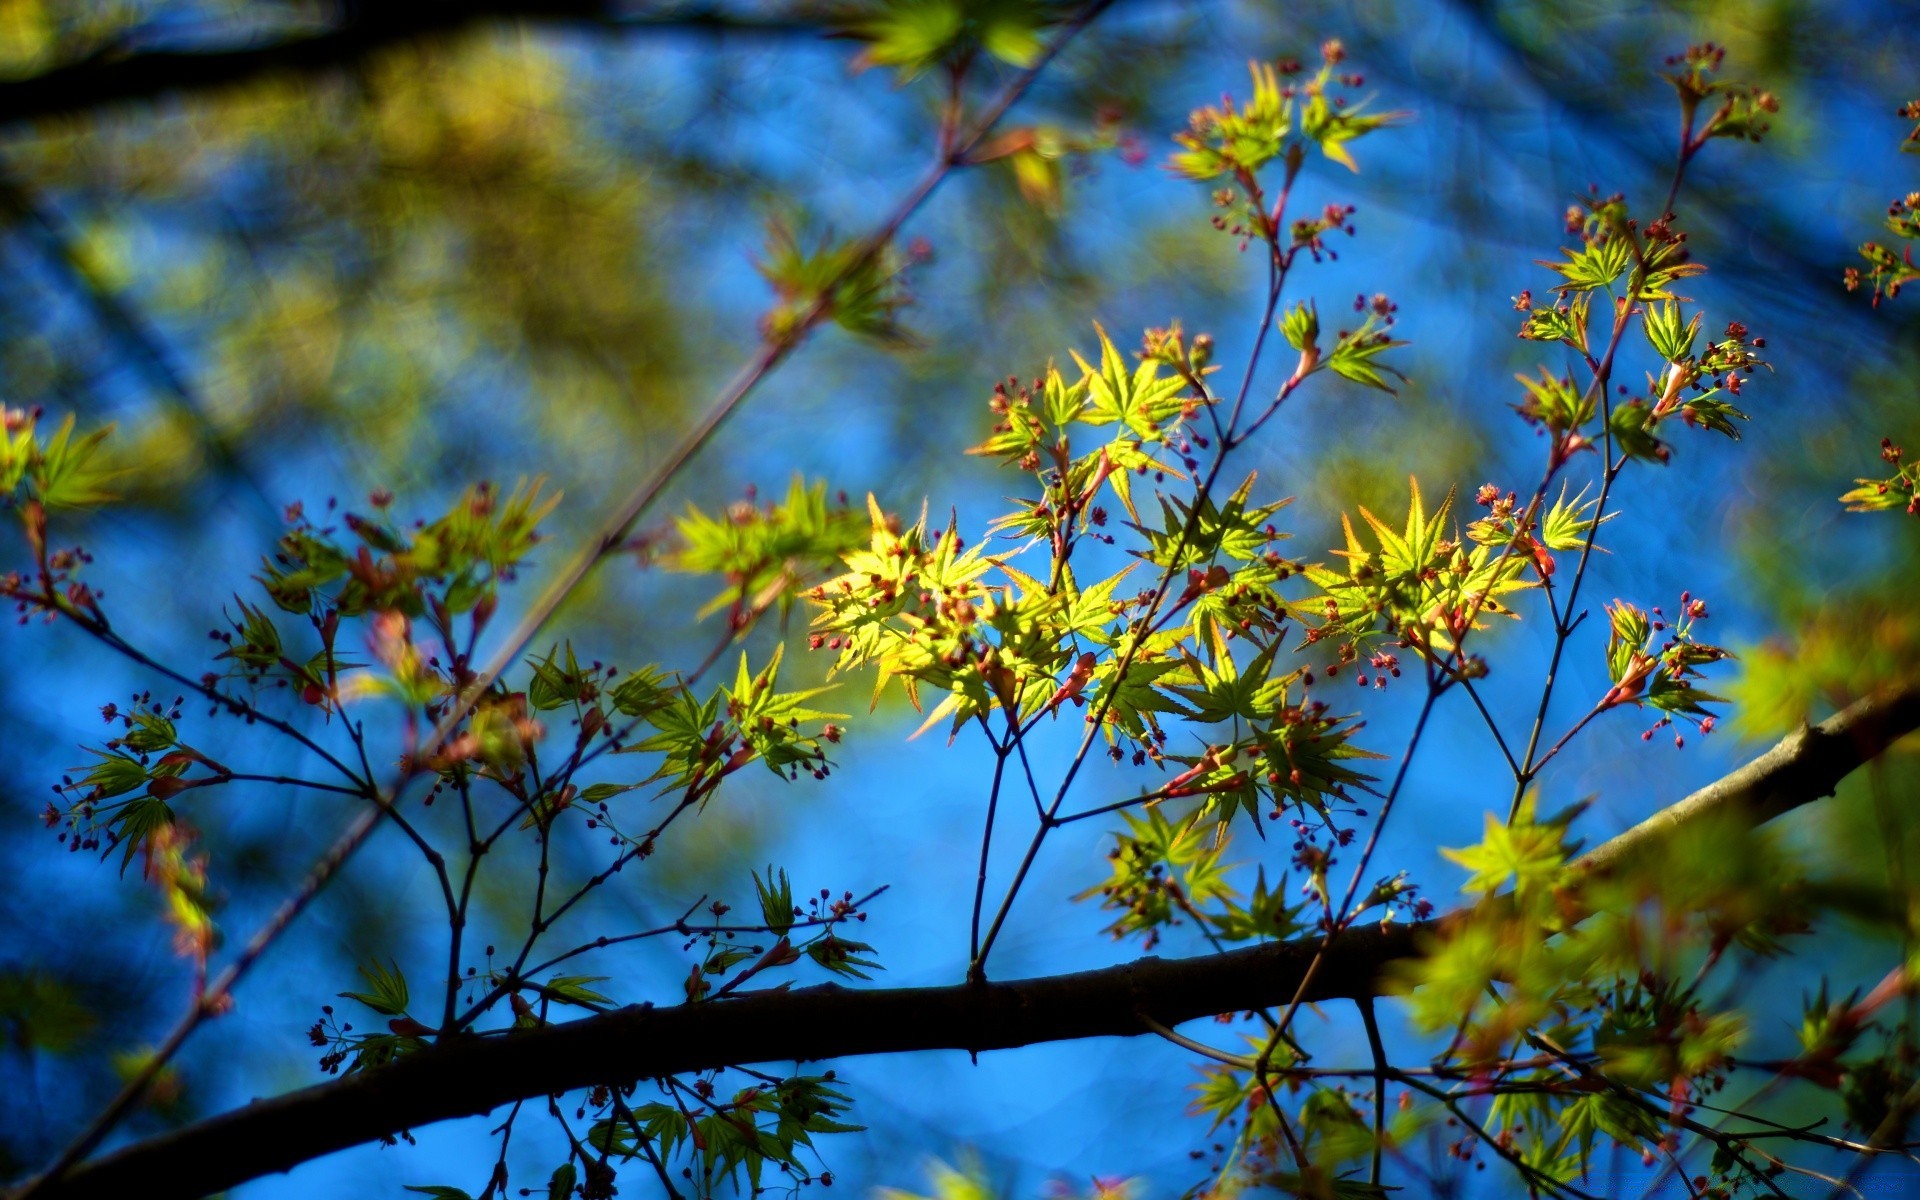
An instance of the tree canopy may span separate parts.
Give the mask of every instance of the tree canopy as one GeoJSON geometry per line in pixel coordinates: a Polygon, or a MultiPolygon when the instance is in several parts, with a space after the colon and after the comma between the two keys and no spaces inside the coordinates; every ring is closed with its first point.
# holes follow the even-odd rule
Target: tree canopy
{"type": "Polygon", "coordinates": [[[1697,3],[1645,20],[1520,2],[1275,7],[1157,0],[881,0],[844,4],[21,2],[0,7],[0,443],[12,776],[0,990],[0,1161],[14,1198],[357,1189],[460,1198],[752,1195],[849,1186],[893,1196],[1240,1194],[1833,1195],[1920,1164],[1912,740],[1920,721],[1920,475],[1898,442],[1915,435],[1916,45],[1896,6],[1697,3]]]}

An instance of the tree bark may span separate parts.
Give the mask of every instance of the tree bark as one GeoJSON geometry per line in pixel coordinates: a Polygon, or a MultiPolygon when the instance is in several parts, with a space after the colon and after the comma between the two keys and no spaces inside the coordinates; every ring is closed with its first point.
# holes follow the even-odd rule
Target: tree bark
{"type": "MultiPolygon", "coordinates": [[[[1287,1002],[1298,987],[1321,941],[1310,938],[1169,961],[1151,956],[1111,968],[1010,982],[925,988],[852,990],[834,984],[667,1008],[640,1006],[539,1029],[465,1038],[419,1052],[390,1066],[264,1100],[83,1163],[36,1193],[47,1200],[97,1196],[196,1197],[290,1168],[325,1154],[438,1121],[481,1114],[518,1099],[737,1064],[800,1061],[925,1050],[983,1051],[1082,1038],[1144,1034],[1143,1016],[1166,1025],[1287,1002]]],[[[1817,726],[1803,727],[1754,760],[1575,861],[1576,871],[1612,871],[1658,840],[1710,815],[1732,815],[1755,825],[1831,793],[1841,779],[1920,725],[1920,686],[1906,686],[1862,701],[1817,726]]],[[[1417,954],[1431,926],[1369,924],[1335,936],[1306,999],[1360,998],[1377,994],[1383,966],[1417,954]]]]}

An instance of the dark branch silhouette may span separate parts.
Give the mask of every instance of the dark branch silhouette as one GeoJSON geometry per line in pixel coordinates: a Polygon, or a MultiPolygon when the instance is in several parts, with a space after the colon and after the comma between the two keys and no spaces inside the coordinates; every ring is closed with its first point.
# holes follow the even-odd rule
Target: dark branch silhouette
{"type": "Polygon", "coordinates": [[[391,0],[359,7],[355,19],[322,30],[259,44],[192,50],[156,49],[118,53],[108,50],[27,78],[0,82],[0,124],[89,111],[120,103],[149,100],[174,93],[207,91],[275,74],[316,74],[337,70],[387,46],[417,38],[450,35],[490,22],[507,21],[633,30],[684,31],[708,35],[775,36],[816,35],[828,32],[824,20],[727,12],[709,7],[664,9],[650,12],[608,0],[391,0]]]}
{"type": "Polygon", "coordinates": [[[209,416],[204,399],[183,374],[152,325],[94,269],[80,249],[78,237],[58,211],[39,200],[27,186],[0,170],[0,218],[37,235],[44,261],[90,312],[103,333],[122,348],[127,357],[188,420],[214,463],[244,484],[258,502],[260,512],[277,531],[280,511],[257,472],[242,459],[233,441],[209,416]]]}
{"type": "MultiPolygon", "coordinates": [[[[1136,1036],[1149,1032],[1145,1018],[1164,1026],[1286,1002],[1293,996],[1321,942],[1313,938],[1185,959],[1148,957],[1106,969],[1002,983],[857,991],[831,985],[667,1008],[640,1006],[536,1030],[461,1039],[425,1050],[390,1066],[263,1101],[133,1145],[79,1166],[37,1194],[49,1198],[139,1195],[151,1200],[205,1195],[348,1147],[448,1119],[478,1115],[512,1101],[587,1087],[735,1065],[941,1049],[982,1051],[1100,1036],[1136,1036]]],[[[1615,869],[1663,837],[1709,816],[1735,816],[1754,825],[1830,794],[1844,777],[1920,726],[1920,685],[1908,685],[1862,701],[1817,726],[1803,728],[1739,769],[1590,852],[1574,865],[1585,872],[1615,869]]],[[[1304,999],[1361,998],[1377,994],[1383,966],[1419,953],[1425,926],[1364,924],[1335,938],[1304,999]]]]}

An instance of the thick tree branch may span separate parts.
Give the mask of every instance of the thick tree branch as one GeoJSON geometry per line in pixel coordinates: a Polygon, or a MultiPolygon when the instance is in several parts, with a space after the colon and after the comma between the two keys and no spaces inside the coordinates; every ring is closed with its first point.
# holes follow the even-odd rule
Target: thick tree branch
{"type": "Polygon", "coordinates": [[[1659,812],[1579,858],[1576,868],[1602,873],[1622,864],[1658,840],[1693,822],[1722,817],[1735,818],[1749,826],[1761,825],[1793,809],[1832,794],[1840,781],[1905,735],[1920,727],[1920,682],[1865,698],[1818,725],[1804,726],[1737,770],[1659,812]]]}
{"type": "Polygon", "coordinates": [[[815,35],[826,31],[825,19],[733,14],[714,7],[671,7],[650,11],[614,0],[387,0],[358,6],[362,13],[348,23],[261,44],[204,50],[145,50],[122,54],[103,53],[29,77],[0,83],[0,124],[79,112],[176,93],[208,91],[274,74],[316,74],[335,70],[390,45],[420,37],[452,34],[491,21],[515,21],[621,29],[683,30],[714,35],[815,35]]]}
{"type": "MultiPolygon", "coordinates": [[[[805,1060],[936,1049],[980,1051],[1099,1036],[1136,1036],[1150,1031],[1143,1017],[1163,1025],[1285,1002],[1294,994],[1319,945],[1318,938],[1187,959],[1147,958],[1105,969],[1007,983],[854,991],[832,985],[663,1009],[635,1007],[547,1028],[469,1039],[431,1048],[382,1069],[262,1101],[85,1163],[40,1193],[47,1198],[139,1195],[152,1199],[200,1196],[407,1128],[483,1113],[525,1097],[741,1063],[805,1060]]],[[[1710,814],[1736,814],[1756,825],[1830,793],[1842,778],[1920,725],[1920,686],[1907,686],[1861,702],[1819,725],[1797,731],[1755,760],[1588,854],[1578,864],[1589,871],[1613,868],[1668,834],[1710,814]]],[[[1365,925],[1336,937],[1305,999],[1373,996],[1384,965],[1417,954],[1421,927],[1365,925]]]]}

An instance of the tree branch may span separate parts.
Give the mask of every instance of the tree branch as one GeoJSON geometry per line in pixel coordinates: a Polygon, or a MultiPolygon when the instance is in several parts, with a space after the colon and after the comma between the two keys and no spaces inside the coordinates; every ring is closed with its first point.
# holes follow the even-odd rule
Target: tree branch
{"type": "Polygon", "coordinates": [[[777,36],[819,34],[827,29],[824,19],[732,13],[709,6],[638,12],[613,0],[388,0],[363,6],[362,15],[348,23],[263,44],[204,50],[148,50],[117,54],[108,51],[22,79],[0,82],[0,124],[91,111],[127,101],[144,101],[172,93],[209,91],[277,73],[320,74],[340,68],[384,47],[415,38],[453,34],[490,21],[508,20],[617,29],[683,30],[713,35],[777,36]]]}
{"type": "Polygon", "coordinates": [[[1830,795],[1843,778],[1920,725],[1920,683],[1911,683],[1865,698],[1818,725],[1803,726],[1750,762],[1585,854],[1573,866],[1589,872],[1607,872],[1690,822],[1721,816],[1737,817],[1749,826],[1761,825],[1795,808],[1830,795]]]}
{"type": "Polygon", "coordinates": [[[0,216],[38,233],[46,263],[72,287],[77,299],[90,310],[103,333],[120,344],[130,358],[185,415],[216,464],[232,473],[254,493],[277,536],[280,507],[274,503],[257,473],[242,459],[232,441],[209,416],[203,398],[174,363],[157,332],[94,268],[80,248],[78,237],[57,211],[39,201],[27,186],[0,169],[0,216]]]}
{"type": "MultiPolygon", "coordinates": [[[[978,1051],[1101,1036],[1137,1036],[1164,1025],[1285,1002],[1297,991],[1322,941],[1312,938],[1187,959],[1146,958],[1094,971],[994,984],[856,991],[830,985],[668,1008],[637,1007],[540,1029],[454,1040],[385,1067],[263,1101],[107,1154],[43,1186],[48,1199],[138,1194],[149,1199],[201,1196],[405,1129],[482,1113],[517,1100],[587,1087],[732,1065],[943,1049],[978,1051]]],[[[1920,725],[1920,685],[1906,685],[1860,702],[1819,725],[1800,729],[1748,764],[1577,860],[1576,869],[1604,872],[1676,830],[1711,814],[1736,814],[1755,825],[1829,794],[1842,778],[1920,725]]],[[[1369,997],[1385,964],[1415,955],[1426,926],[1366,924],[1336,936],[1304,996],[1308,1000],[1369,997]]]]}

